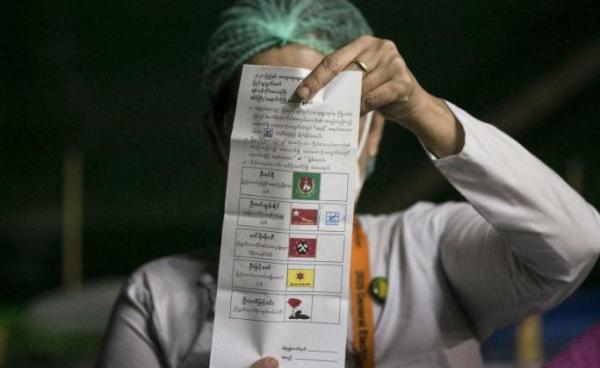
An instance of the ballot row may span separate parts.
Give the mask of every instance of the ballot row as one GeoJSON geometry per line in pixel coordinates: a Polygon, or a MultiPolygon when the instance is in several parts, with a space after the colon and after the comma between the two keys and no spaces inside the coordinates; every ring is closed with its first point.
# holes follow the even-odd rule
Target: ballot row
{"type": "Polygon", "coordinates": [[[253,227],[265,229],[278,230],[316,231],[333,232],[344,232],[346,228],[347,216],[347,205],[338,203],[317,203],[293,201],[284,201],[256,198],[239,197],[237,226],[253,227]]]}
{"type": "Polygon", "coordinates": [[[256,229],[238,228],[236,232],[234,252],[236,257],[242,257],[278,261],[300,261],[331,262],[342,263],[344,255],[344,246],[345,234],[339,234],[307,233],[297,233],[270,231],[256,229]]]}
{"type": "Polygon", "coordinates": [[[349,173],[327,173],[298,171],[278,170],[261,168],[243,167],[241,172],[240,195],[264,197],[280,199],[291,199],[311,201],[347,201],[348,193],[349,173]]]}
{"type": "Polygon", "coordinates": [[[233,289],[250,289],[262,291],[291,291],[308,292],[341,293],[342,289],[342,265],[330,264],[310,264],[282,263],[235,259],[233,270],[233,289]]]}
{"type": "Polygon", "coordinates": [[[230,318],[237,319],[272,322],[280,322],[299,323],[297,322],[340,324],[341,300],[340,296],[318,295],[290,294],[279,294],[257,293],[237,291],[232,291],[231,300],[230,318]]]}

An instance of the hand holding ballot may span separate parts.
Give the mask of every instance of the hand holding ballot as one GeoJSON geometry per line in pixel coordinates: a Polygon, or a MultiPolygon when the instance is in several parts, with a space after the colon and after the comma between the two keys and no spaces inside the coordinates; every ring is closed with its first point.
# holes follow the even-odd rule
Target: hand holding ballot
{"type": "Polygon", "coordinates": [[[387,120],[398,123],[415,134],[434,155],[439,158],[458,153],[464,144],[464,132],[451,111],[443,100],[430,94],[420,85],[400,54],[394,42],[366,35],[354,40],[332,53],[324,57],[317,67],[305,78],[296,91],[298,97],[305,101],[309,100],[333,79],[340,72],[346,70],[361,70],[364,74],[361,99],[361,116],[372,111],[377,111],[387,120]]]}

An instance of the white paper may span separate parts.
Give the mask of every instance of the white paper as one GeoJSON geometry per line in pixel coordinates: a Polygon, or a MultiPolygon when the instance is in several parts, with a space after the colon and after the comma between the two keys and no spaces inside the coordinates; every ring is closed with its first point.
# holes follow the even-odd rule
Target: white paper
{"type": "Polygon", "coordinates": [[[237,102],[229,160],[225,213],[222,235],[215,320],[210,367],[237,368],[248,367],[263,356],[275,356],[283,367],[344,367],[347,333],[349,271],[352,235],[360,97],[362,74],[358,72],[342,72],[309,102],[304,104],[293,102],[293,94],[299,83],[310,71],[301,69],[244,65],[237,102]]]}

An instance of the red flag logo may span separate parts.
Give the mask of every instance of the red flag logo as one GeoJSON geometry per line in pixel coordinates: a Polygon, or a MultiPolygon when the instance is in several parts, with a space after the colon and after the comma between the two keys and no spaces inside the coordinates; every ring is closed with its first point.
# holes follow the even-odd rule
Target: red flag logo
{"type": "Polygon", "coordinates": [[[289,257],[315,257],[316,253],[316,239],[294,238],[289,238],[289,257]]]}
{"type": "Polygon", "coordinates": [[[317,209],[304,209],[292,208],[291,225],[317,225],[318,211],[317,209]]]}

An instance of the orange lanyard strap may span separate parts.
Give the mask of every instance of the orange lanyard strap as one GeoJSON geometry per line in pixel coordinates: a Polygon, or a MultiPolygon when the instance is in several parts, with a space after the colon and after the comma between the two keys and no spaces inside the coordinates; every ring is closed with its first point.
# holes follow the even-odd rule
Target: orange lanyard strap
{"type": "Polygon", "coordinates": [[[368,289],[370,277],[368,241],[358,219],[354,219],[353,238],[351,258],[350,292],[352,307],[353,339],[354,350],[358,353],[362,368],[374,368],[374,334],[371,302],[368,289]]]}

